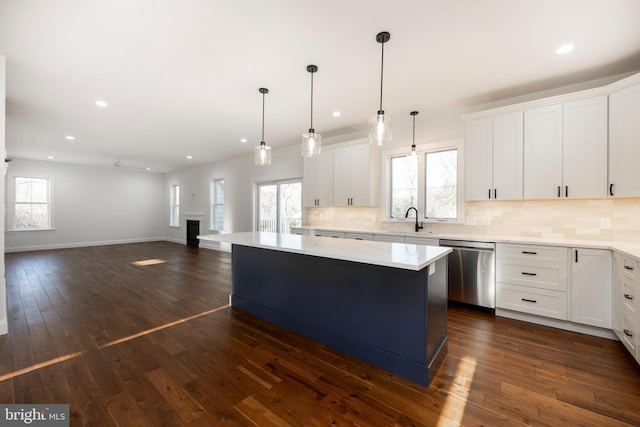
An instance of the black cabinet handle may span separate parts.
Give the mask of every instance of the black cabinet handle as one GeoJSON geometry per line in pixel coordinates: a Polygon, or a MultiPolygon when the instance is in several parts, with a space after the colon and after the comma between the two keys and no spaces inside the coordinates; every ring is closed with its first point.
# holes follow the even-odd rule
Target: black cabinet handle
{"type": "Polygon", "coordinates": [[[625,335],[629,337],[633,337],[633,335],[629,330],[625,329],[623,330],[625,335]]]}
{"type": "Polygon", "coordinates": [[[561,188],[559,185],[557,188],[557,197],[560,198],[561,196],[561,188]]]}
{"type": "Polygon", "coordinates": [[[488,192],[488,198],[491,199],[491,189],[489,189],[488,192]]]}
{"type": "Polygon", "coordinates": [[[535,300],[523,298],[521,298],[522,301],[527,302],[533,303],[537,303],[537,301],[535,300]]]}
{"type": "Polygon", "coordinates": [[[575,261],[576,263],[579,262],[578,255],[578,251],[576,248],[575,253],[575,261]]]}
{"type": "Polygon", "coordinates": [[[628,294],[624,294],[624,297],[629,300],[633,300],[634,299],[632,295],[628,294]]]}
{"type": "Polygon", "coordinates": [[[494,199],[497,199],[497,189],[494,189],[494,199]]]}
{"type": "Polygon", "coordinates": [[[625,265],[624,268],[629,271],[633,271],[634,269],[633,267],[625,265]]]}
{"type": "Polygon", "coordinates": [[[532,276],[537,276],[537,273],[522,272],[521,274],[523,275],[532,276]]]}
{"type": "Polygon", "coordinates": [[[529,251],[522,251],[523,254],[526,254],[537,255],[537,252],[529,251]]]}
{"type": "Polygon", "coordinates": [[[565,186],[565,197],[568,197],[568,186],[565,186]]]}
{"type": "Polygon", "coordinates": [[[610,196],[614,196],[613,189],[613,185],[615,184],[611,183],[609,187],[609,192],[610,196]]]}

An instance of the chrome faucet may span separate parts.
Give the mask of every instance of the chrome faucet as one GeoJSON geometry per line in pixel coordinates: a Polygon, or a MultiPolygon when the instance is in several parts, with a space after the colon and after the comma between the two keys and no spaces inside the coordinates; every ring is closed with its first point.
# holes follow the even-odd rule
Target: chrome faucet
{"type": "Polygon", "coordinates": [[[405,218],[408,218],[409,213],[411,210],[415,210],[416,216],[415,228],[415,232],[417,232],[421,229],[423,229],[423,224],[422,222],[418,223],[418,218],[419,214],[417,208],[413,207],[409,207],[405,215],[405,218]]]}

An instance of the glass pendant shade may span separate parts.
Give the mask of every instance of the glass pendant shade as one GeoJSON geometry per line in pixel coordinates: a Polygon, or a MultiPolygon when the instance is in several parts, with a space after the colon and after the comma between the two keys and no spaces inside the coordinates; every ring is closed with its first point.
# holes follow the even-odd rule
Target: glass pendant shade
{"type": "Polygon", "coordinates": [[[305,157],[312,157],[321,154],[321,135],[314,132],[314,129],[309,129],[309,132],[302,135],[301,154],[305,157]]]}
{"type": "Polygon", "coordinates": [[[370,118],[368,122],[369,134],[369,139],[370,143],[379,147],[391,143],[393,135],[391,124],[392,119],[390,115],[386,115],[383,111],[379,111],[378,114],[370,118]]]}
{"type": "Polygon", "coordinates": [[[261,142],[260,145],[255,147],[254,152],[254,160],[256,165],[271,165],[271,147],[267,146],[265,142],[261,142]]]}
{"type": "Polygon", "coordinates": [[[254,161],[256,165],[271,165],[271,147],[266,145],[264,138],[264,122],[265,100],[265,94],[269,93],[269,90],[265,88],[260,88],[259,91],[263,96],[262,111],[262,137],[261,141],[259,145],[255,147],[254,152],[254,161]]]}

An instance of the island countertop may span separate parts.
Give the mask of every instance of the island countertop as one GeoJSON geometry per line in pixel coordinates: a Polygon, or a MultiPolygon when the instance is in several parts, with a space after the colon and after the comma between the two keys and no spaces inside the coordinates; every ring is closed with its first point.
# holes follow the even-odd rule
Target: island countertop
{"type": "Polygon", "coordinates": [[[411,244],[341,239],[336,239],[325,237],[307,236],[266,232],[244,232],[238,233],[207,235],[199,235],[198,239],[206,241],[224,242],[239,245],[334,259],[418,271],[426,267],[451,252],[451,248],[411,244]]]}

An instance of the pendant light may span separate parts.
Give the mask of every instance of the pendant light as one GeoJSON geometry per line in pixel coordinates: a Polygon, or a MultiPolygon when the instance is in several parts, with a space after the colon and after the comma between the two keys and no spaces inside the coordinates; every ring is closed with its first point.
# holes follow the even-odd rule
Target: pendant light
{"type": "Polygon", "coordinates": [[[412,158],[416,158],[417,154],[416,152],[415,135],[415,123],[416,115],[419,115],[418,111],[413,111],[409,114],[413,117],[413,137],[410,156],[412,158]]]}
{"type": "Polygon", "coordinates": [[[304,133],[302,136],[301,153],[303,157],[310,157],[320,155],[321,151],[321,135],[315,132],[313,125],[313,74],[318,71],[318,67],[315,65],[308,65],[306,69],[311,75],[311,124],[308,133],[304,133]]]}
{"type": "Polygon", "coordinates": [[[259,145],[255,147],[254,153],[255,165],[271,165],[271,147],[266,145],[264,138],[264,122],[265,100],[265,94],[269,93],[269,90],[265,88],[260,88],[259,91],[263,96],[262,109],[262,137],[261,141],[259,145]]]}
{"type": "Polygon", "coordinates": [[[377,146],[382,146],[391,142],[392,138],[391,119],[391,115],[386,115],[382,107],[383,81],[384,57],[384,44],[390,40],[390,33],[386,32],[379,32],[376,37],[376,41],[381,44],[382,48],[381,74],[380,91],[380,104],[377,114],[369,119],[369,142],[377,146]]]}

